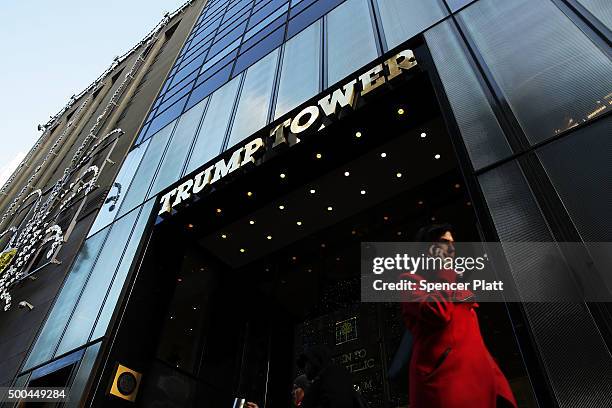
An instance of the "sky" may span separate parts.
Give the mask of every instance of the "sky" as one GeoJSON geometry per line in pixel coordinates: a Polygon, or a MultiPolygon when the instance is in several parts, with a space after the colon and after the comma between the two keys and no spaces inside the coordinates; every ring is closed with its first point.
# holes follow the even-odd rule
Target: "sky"
{"type": "Polygon", "coordinates": [[[112,62],[114,57],[123,54],[142,39],[162,18],[166,11],[171,12],[180,7],[186,0],[1,0],[0,5],[0,104],[0,187],[11,174],[41,134],[37,129],[37,124],[44,124],[61,109],[65,106],[71,96],[79,93],[97,78],[112,62]]]}

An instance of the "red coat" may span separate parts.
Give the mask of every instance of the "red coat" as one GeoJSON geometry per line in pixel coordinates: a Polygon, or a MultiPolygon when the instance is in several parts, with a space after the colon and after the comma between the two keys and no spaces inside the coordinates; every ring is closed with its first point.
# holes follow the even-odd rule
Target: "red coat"
{"type": "MultiPolygon", "coordinates": [[[[475,309],[479,305],[469,301],[457,302],[472,296],[472,292],[443,291],[427,293],[423,291],[409,291],[406,295],[413,301],[402,303],[402,310],[405,323],[414,337],[414,344],[409,369],[410,408],[495,408],[498,397],[505,399],[509,406],[516,407],[516,402],[506,379],[486,348],[481,335],[475,309]]],[[[456,275],[452,269],[438,272],[437,281],[455,282],[456,275]]],[[[418,275],[403,274],[400,278],[418,282],[424,278],[418,275]]]]}

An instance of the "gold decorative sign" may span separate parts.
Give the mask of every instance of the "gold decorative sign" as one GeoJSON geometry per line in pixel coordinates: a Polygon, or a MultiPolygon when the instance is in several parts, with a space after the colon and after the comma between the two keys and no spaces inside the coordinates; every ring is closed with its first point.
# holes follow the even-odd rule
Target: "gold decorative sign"
{"type": "Polygon", "coordinates": [[[358,338],[357,331],[357,320],[356,316],[351,318],[343,321],[336,322],[335,329],[335,344],[338,345],[343,344],[358,338]]]}
{"type": "MultiPolygon", "coordinates": [[[[293,117],[289,118],[272,128],[268,136],[272,141],[272,148],[282,145],[292,146],[300,142],[300,138],[307,134],[322,130],[329,121],[343,109],[355,109],[358,96],[364,96],[416,66],[417,62],[411,50],[404,50],[385,61],[346,83],[319,100],[315,104],[305,107],[293,117]]],[[[266,145],[262,137],[258,137],[232,152],[231,156],[227,161],[222,158],[201,172],[179,183],[178,186],[169,191],[160,198],[161,207],[158,215],[171,215],[176,208],[191,199],[192,195],[200,193],[207,187],[217,182],[229,174],[248,164],[255,163],[256,153],[266,145]]]]}
{"type": "Polygon", "coordinates": [[[8,267],[15,256],[17,252],[17,249],[12,249],[5,251],[0,254],[0,274],[4,272],[4,270],[8,267]]]}

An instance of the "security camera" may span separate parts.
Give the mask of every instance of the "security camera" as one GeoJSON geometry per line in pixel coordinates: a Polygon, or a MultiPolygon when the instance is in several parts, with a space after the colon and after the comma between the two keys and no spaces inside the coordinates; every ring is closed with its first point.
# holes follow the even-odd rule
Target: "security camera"
{"type": "Polygon", "coordinates": [[[19,306],[20,309],[26,308],[30,311],[34,309],[34,306],[30,303],[26,301],[21,301],[18,306],[19,306]]]}

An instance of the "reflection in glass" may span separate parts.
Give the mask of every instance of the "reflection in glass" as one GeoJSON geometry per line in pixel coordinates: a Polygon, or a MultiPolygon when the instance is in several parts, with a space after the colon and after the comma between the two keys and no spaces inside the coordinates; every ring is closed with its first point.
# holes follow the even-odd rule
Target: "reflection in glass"
{"type": "Polygon", "coordinates": [[[120,293],[124,286],[126,278],[134,259],[135,254],[139,246],[153,207],[155,203],[155,199],[151,199],[143,205],[138,220],[130,238],[124,254],[118,269],[116,273],[110,289],[90,340],[96,339],[104,335],[113,312],[114,312],[120,293]]]}
{"type": "Polygon", "coordinates": [[[373,28],[369,10],[366,0],[348,0],[327,14],[328,65],[328,84],[331,85],[370,62],[378,56],[373,28]]]}
{"type": "Polygon", "coordinates": [[[65,407],[70,408],[74,407],[75,408],[79,406],[79,403],[84,391],[99,350],[101,343],[101,341],[87,348],[82,358],[77,372],[70,389],[68,400],[65,404],[65,407]]]}
{"type": "Polygon", "coordinates": [[[117,221],[112,225],[108,237],[92,270],[63,336],[55,356],[63,354],[86,343],[88,339],[109,287],[130,235],[139,211],[135,210],[117,221]]]}
{"type": "Polygon", "coordinates": [[[152,139],[127,193],[124,201],[121,206],[118,217],[123,215],[143,202],[156,171],[174,127],[176,121],[169,124],[156,135],[152,139]]]}
{"type": "Polygon", "coordinates": [[[190,147],[195,136],[206,105],[207,99],[202,101],[180,117],[172,138],[163,159],[148,197],[154,196],[162,190],[178,180],[180,178],[190,147]]]}
{"type": "Polygon", "coordinates": [[[436,22],[444,18],[447,14],[445,7],[441,0],[377,0],[388,49],[393,48],[413,37],[436,22]]]}
{"type": "Polygon", "coordinates": [[[121,166],[121,168],[105,199],[104,203],[100,209],[95,221],[89,232],[88,237],[94,234],[114,220],[116,214],[123,201],[124,197],[151,139],[148,139],[131,150],[121,166]]]}
{"type": "Polygon", "coordinates": [[[442,82],[471,160],[476,170],[510,156],[512,152],[474,71],[461,45],[461,40],[452,22],[447,20],[435,26],[425,33],[426,40],[442,82]]]}
{"type": "Polygon", "coordinates": [[[278,94],[274,117],[278,118],[308,99],[318,93],[320,84],[321,28],[321,19],[285,43],[278,94]]]}
{"type": "Polygon", "coordinates": [[[608,0],[576,0],[581,4],[591,13],[603,23],[607,28],[612,30],[612,2],[608,0]]]}
{"type": "Polygon", "coordinates": [[[87,239],[82,246],[59,294],[40,333],[24,366],[24,370],[44,362],[52,358],[62,333],[74,308],[76,302],[89,275],[91,269],[111,227],[107,228],[87,239]]]}
{"type": "Polygon", "coordinates": [[[529,140],[533,143],[542,141],[608,111],[612,105],[612,63],[557,6],[547,0],[481,0],[468,7],[460,13],[477,47],[502,90],[529,140]]]}
{"type": "Polygon", "coordinates": [[[229,140],[228,147],[232,147],[237,143],[255,132],[266,125],[268,113],[278,58],[278,48],[249,68],[245,75],[246,75],[229,140]]]}
{"type": "Polygon", "coordinates": [[[240,76],[235,78],[213,93],[210,97],[210,101],[203,121],[191,154],[186,172],[188,173],[202,165],[220,153],[233,108],[241,77],[240,76]]]}

